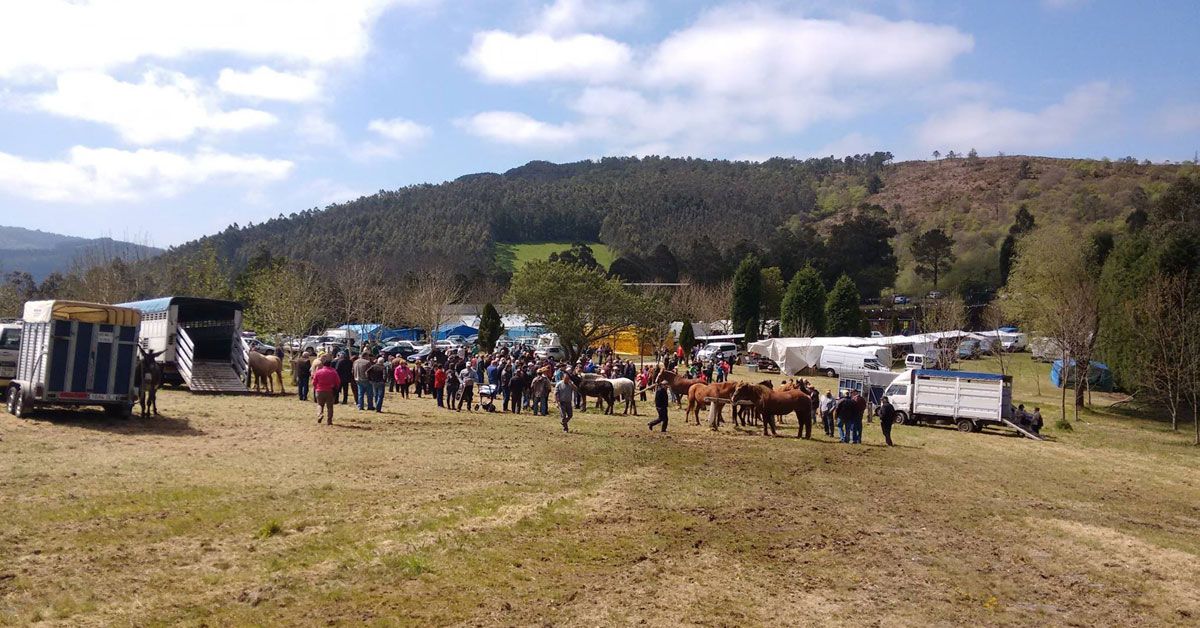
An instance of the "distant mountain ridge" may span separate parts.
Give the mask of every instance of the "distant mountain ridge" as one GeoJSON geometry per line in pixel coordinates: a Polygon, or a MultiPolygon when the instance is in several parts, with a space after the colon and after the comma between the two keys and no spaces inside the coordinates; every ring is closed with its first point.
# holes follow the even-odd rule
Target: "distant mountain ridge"
{"type": "Polygon", "coordinates": [[[134,259],[143,259],[163,253],[162,249],[113,239],[108,237],[91,239],[52,233],[11,226],[0,226],[0,272],[29,272],[37,281],[54,272],[66,272],[79,256],[94,252],[134,259]]]}

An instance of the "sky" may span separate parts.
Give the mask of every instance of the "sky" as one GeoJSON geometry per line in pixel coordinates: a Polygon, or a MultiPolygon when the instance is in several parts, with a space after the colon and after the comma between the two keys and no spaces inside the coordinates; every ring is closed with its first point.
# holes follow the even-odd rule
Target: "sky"
{"type": "Polygon", "coordinates": [[[898,160],[929,159],[934,150],[1078,157],[1189,161],[1200,147],[1200,5],[1195,0],[1136,2],[1091,0],[963,1],[885,0],[840,1],[524,0],[10,0],[0,3],[0,224],[87,237],[113,236],[166,247],[224,229],[417,183],[437,183],[475,172],[501,172],[532,160],[571,161],[614,155],[660,155],[747,160],[891,151],[898,160]]]}

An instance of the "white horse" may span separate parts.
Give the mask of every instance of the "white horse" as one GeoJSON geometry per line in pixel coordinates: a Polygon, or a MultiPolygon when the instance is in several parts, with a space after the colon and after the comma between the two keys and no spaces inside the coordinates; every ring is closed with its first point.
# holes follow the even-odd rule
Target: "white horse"
{"type": "Polygon", "coordinates": [[[623,414],[628,415],[631,409],[634,416],[638,416],[635,397],[636,386],[635,382],[627,378],[604,378],[597,374],[593,373],[583,373],[581,379],[591,379],[607,381],[612,384],[614,391],[614,399],[623,401],[625,405],[623,414]]]}

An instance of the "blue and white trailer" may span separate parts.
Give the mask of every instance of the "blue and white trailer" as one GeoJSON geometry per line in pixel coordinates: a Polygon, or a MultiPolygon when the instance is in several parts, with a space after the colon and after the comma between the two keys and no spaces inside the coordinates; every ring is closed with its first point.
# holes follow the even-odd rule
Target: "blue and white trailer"
{"type": "Polygon", "coordinates": [[[137,348],[140,313],[135,309],[76,301],[52,300],[26,302],[24,309],[23,326],[15,373],[8,387],[7,408],[13,416],[24,417],[39,406],[102,406],[109,415],[128,416],[137,397],[135,378],[138,363],[137,348]]]}
{"type": "Polygon", "coordinates": [[[924,369],[912,369],[897,376],[884,393],[897,411],[896,422],[903,424],[932,423],[951,423],[963,432],[979,432],[986,426],[1000,426],[1014,429],[1030,438],[1041,439],[1013,421],[1012,380],[1011,376],[1001,374],[924,369]]]}
{"type": "Polygon", "coordinates": [[[238,394],[247,394],[246,376],[248,361],[248,346],[242,336],[243,305],[234,301],[192,297],[173,296],[119,304],[142,312],[140,343],[149,351],[162,352],[157,359],[163,366],[164,383],[187,386],[192,392],[238,394]]]}

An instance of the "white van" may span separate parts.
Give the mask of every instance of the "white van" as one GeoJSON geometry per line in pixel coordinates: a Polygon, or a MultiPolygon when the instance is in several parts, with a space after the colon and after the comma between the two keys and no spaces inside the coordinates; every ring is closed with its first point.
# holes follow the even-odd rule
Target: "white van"
{"type": "Polygon", "coordinates": [[[846,369],[857,370],[888,370],[886,365],[890,365],[891,355],[889,348],[872,346],[860,347],[825,346],[822,350],[816,370],[828,377],[837,377],[839,372],[846,369]]]}
{"type": "Polygon", "coordinates": [[[910,353],[906,355],[904,365],[906,369],[926,369],[935,368],[937,361],[937,356],[933,355],[917,353],[910,353]]]}

